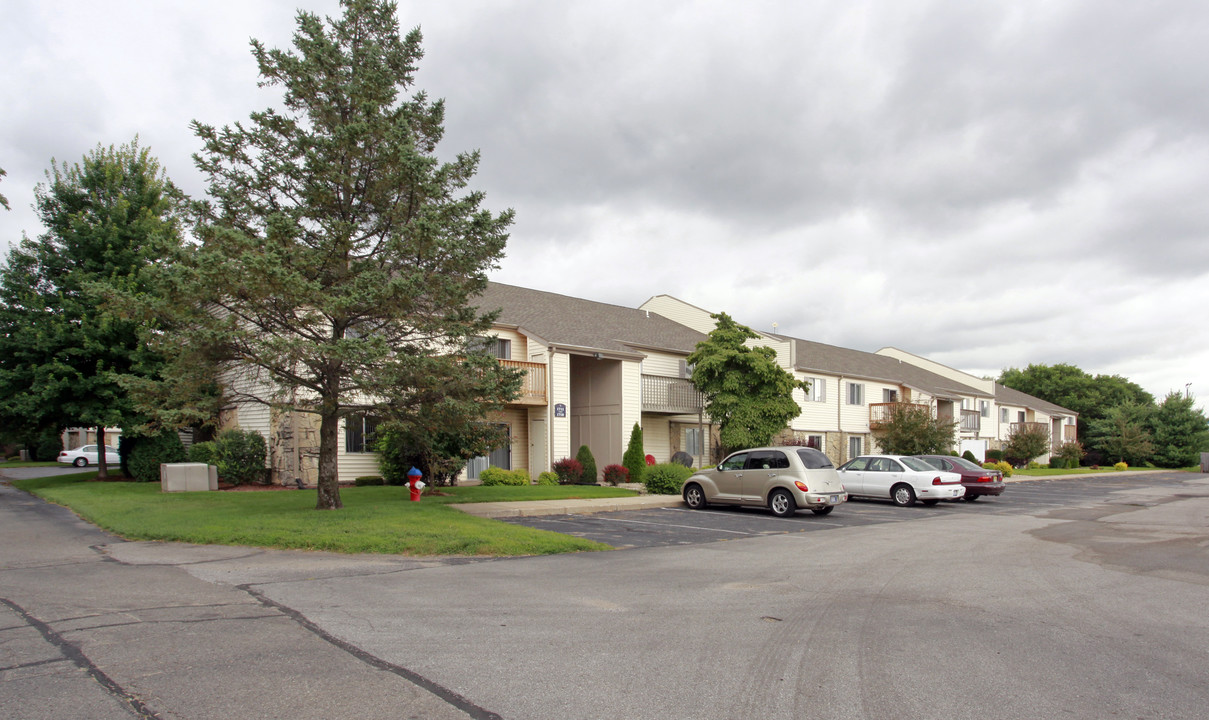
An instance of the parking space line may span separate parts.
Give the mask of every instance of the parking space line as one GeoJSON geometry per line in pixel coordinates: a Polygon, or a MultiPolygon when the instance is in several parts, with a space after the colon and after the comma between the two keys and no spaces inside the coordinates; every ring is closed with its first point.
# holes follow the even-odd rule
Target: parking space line
{"type": "Polygon", "coordinates": [[[726,533],[755,536],[761,533],[755,533],[702,527],[698,526],[681,525],[669,523],[664,523],[603,517],[598,516],[593,519],[599,520],[626,523],[653,525],[661,527],[672,527],[710,532],[726,533]]]}

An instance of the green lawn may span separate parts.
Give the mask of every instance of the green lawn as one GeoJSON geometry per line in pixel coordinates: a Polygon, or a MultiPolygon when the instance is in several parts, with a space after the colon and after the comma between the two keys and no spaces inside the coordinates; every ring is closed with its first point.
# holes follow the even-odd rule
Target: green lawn
{"type": "Polygon", "coordinates": [[[471,516],[449,506],[457,503],[628,496],[636,493],[623,489],[594,486],[466,487],[442,489],[449,495],[425,495],[420,502],[410,502],[407,487],[375,487],[341,488],[340,494],[345,507],[337,511],[315,511],[316,491],[161,493],[158,483],[92,482],[95,471],[58,477],[12,481],[13,485],[70,508],[90,522],[128,539],[170,541],[359,553],[424,555],[503,556],[548,554],[609,549],[607,545],[559,534],[471,516]]]}
{"type": "MultiPolygon", "coordinates": [[[[1016,469],[1013,471],[1014,475],[1019,475],[1039,477],[1040,476],[1073,475],[1099,473],[1107,473],[1116,472],[1111,464],[1094,469],[1089,467],[1057,469],[1042,468],[1034,469],[1016,469]]],[[[1138,471],[1144,471],[1163,470],[1160,468],[1131,467],[1127,470],[1131,472],[1138,471]]]]}
{"type": "Polygon", "coordinates": [[[42,467],[57,467],[61,465],[56,461],[6,461],[0,462],[0,469],[9,468],[42,467]]]}

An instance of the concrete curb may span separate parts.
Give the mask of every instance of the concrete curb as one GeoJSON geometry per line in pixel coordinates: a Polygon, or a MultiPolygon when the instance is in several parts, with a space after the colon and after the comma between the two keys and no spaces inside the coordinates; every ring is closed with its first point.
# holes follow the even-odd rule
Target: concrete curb
{"type": "Polygon", "coordinates": [[[458,509],[474,516],[488,518],[523,517],[546,515],[581,514],[682,506],[684,500],[678,495],[645,495],[636,497],[614,498],[552,500],[517,502],[477,503],[462,503],[452,505],[458,509]]]}

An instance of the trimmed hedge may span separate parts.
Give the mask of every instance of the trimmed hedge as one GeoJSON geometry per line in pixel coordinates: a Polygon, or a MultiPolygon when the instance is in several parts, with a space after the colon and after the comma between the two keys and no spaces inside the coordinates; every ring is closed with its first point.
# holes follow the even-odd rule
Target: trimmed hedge
{"type": "Polygon", "coordinates": [[[530,479],[527,471],[523,469],[507,470],[497,467],[489,467],[480,472],[479,479],[482,486],[525,486],[530,484],[530,479]]]}
{"type": "Polygon", "coordinates": [[[558,476],[556,473],[548,471],[542,471],[539,475],[536,481],[536,485],[559,485],[559,480],[558,476]]]}
{"type": "Polygon", "coordinates": [[[187,455],[179,436],[174,430],[154,436],[132,439],[128,463],[129,477],[138,482],[160,482],[160,464],[186,462],[187,455]]]}
{"type": "Polygon", "coordinates": [[[363,476],[354,478],[354,485],[358,487],[369,486],[381,486],[385,485],[385,480],[380,476],[363,476]]]}
{"type": "Polygon", "coordinates": [[[664,463],[647,467],[643,474],[643,482],[649,494],[676,495],[680,493],[685,481],[693,474],[693,470],[682,465],[673,463],[664,463]]]}

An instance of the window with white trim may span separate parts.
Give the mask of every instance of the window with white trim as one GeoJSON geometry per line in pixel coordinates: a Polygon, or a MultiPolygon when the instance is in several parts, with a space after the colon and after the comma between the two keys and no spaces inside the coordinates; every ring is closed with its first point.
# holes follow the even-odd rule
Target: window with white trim
{"type": "Polygon", "coordinates": [[[1008,408],[1000,408],[1000,423],[1006,424],[1010,422],[1009,418],[1010,416],[1010,412],[1008,408]]]}
{"type": "Polygon", "coordinates": [[[849,451],[848,455],[850,459],[860,456],[862,454],[863,444],[863,437],[854,436],[849,438],[849,451]]]}
{"type": "Polygon", "coordinates": [[[824,436],[815,434],[813,435],[807,435],[806,442],[807,446],[820,451],[824,453],[824,436]]]}
{"type": "Polygon", "coordinates": [[[989,418],[991,415],[990,405],[989,401],[983,400],[980,403],[980,413],[981,417],[990,419],[989,418]]]}
{"type": "Polygon", "coordinates": [[[849,382],[847,385],[847,404],[852,405],[864,405],[864,384],[849,382]]]}
{"type": "Polygon", "coordinates": [[[346,445],[345,452],[350,453],[360,453],[373,452],[376,435],[376,430],[380,422],[379,418],[369,415],[357,414],[346,417],[345,422],[345,435],[346,445]]]}
{"type": "Polygon", "coordinates": [[[806,394],[806,401],[817,402],[826,402],[826,381],[824,378],[810,377],[804,379],[810,383],[810,389],[806,394]]]}
{"type": "Polygon", "coordinates": [[[883,402],[888,403],[898,402],[898,393],[897,389],[883,388],[883,402]]]}
{"type": "Polygon", "coordinates": [[[684,439],[684,451],[690,455],[699,456],[703,454],[702,445],[702,433],[700,428],[686,428],[684,439]]]}

